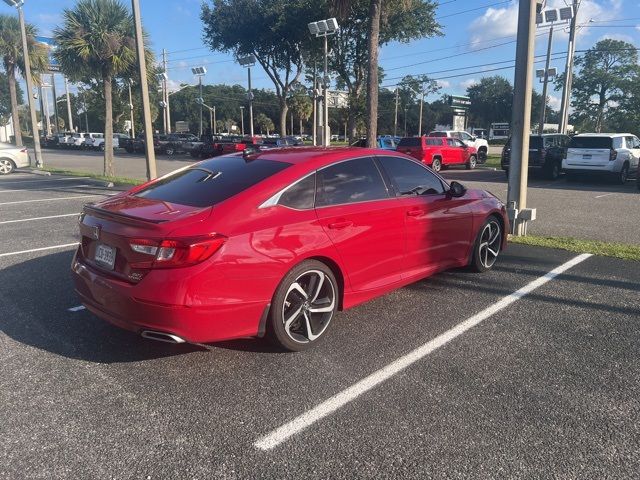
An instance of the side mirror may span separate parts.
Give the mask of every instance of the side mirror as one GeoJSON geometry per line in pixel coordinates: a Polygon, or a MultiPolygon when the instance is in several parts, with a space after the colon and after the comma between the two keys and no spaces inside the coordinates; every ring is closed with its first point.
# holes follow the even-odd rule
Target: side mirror
{"type": "Polygon", "coordinates": [[[474,143],[477,139],[477,137],[475,136],[471,136],[471,141],[474,141],[474,143]]]}
{"type": "Polygon", "coordinates": [[[458,198],[464,196],[467,190],[463,185],[458,182],[454,181],[450,183],[450,188],[448,192],[449,196],[456,198],[458,198]]]}

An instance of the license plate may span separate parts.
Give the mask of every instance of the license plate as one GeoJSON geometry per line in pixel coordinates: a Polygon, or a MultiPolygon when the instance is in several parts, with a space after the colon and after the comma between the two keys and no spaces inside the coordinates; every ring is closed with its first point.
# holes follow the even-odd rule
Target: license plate
{"type": "Polygon", "coordinates": [[[98,244],[96,248],[95,255],[94,259],[96,263],[110,270],[114,270],[115,261],[115,257],[116,253],[115,248],[102,244],[98,244]]]}
{"type": "Polygon", "coordinates": [[[583,154],[583,159],[591,159],[592,157],[592,155],[590,154],[583,154]]]}

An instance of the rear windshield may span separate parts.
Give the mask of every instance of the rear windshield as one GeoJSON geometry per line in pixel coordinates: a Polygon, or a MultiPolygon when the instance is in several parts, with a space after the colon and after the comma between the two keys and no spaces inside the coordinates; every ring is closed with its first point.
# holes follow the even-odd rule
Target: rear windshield
{"type": "Polygon", "coordinates": [[[575,136],[570,141],[569,148],[597,149],[612,149],[612,137],[581,137],[575,136]]]}
{"type": "Polygon", "coordinates": [[[205,207],[212,206],[229,198],[283,170],[292,164],[284,162],[258,159],[247,162],[241,155],[230,157],[220,157],[200,163],[188,169],[180,171],[149,186],[136,194],[136,196],[179,204],[197,207],[205,207]]]}
{"type": "Polygon", "coordinates": [[[419,137],[407,137],[401,139],[398,145],[400,147],[421,147],[422,145],[422,139],[419,137]]]}
{"type": "Polygon", "coordinates": [[[447,133],[445,132],[432,132],[428,135],[431,137],[447,137],[447,133]]]}

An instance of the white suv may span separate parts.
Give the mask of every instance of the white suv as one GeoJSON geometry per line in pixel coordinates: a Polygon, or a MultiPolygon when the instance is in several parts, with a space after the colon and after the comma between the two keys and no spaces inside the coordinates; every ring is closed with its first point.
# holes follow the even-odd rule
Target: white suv
{"type": "Polygon", "coordinates": [[[614,177],[618,183],[624,184],[632,173],[637,175],[640,158],[640,140],[635,135],[627,133],[617,134],[602,133],[578,134],[572,138],[568,146],[566,157],[562,163],[563,170],[570,176],[577,173],[585,173],[604,172],[614,177]]]}
{"type": "Polygon", "coordinates": [[[479,138],[464,131],[433,131],[427,136],[432,137],[441,137],[456,138],[462,141],[465,145],[475,147],[478,153],[478,163],[485,163],[487,158],[488,150],[488,143],[486,139],[479,138]]]}

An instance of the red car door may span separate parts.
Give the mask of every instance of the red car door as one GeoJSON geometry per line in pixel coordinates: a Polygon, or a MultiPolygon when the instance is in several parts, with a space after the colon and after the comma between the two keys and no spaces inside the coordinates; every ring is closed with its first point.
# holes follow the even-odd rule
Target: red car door
{"type": "Polygon", "coordinates": [[[472,241],[472,215],[468,200],[463,197],[454,199],[446,193],[447,187],[435,174],[415,162],[401,157],[382,156],[378,159],[393,185],[404,215],[406,236],[405,245],[405,257],[403,263],[403,275],[407,277],[425,276],[430,272],[441,267],[458,263],[465,259],[472,241]]]}
{"type": "Polygon", "coordinates": [[[398,201],[389,191],[375,162],[369,156],[337,163],[319,170],[317,176],[316,210],[318,218],[324,230],[335,246],[353,290],[359,291],[377,288],[400,280],[402,263],[404,252],[404,217],[398,201]]]}
{"type": "Polygon", "coordinates": [[[442,163],[449,164],[457,164],[464,163],[464,148],[461,147],[461,142],[454,138],[446,138],[447,144],[447,161],[442,163]]]}

